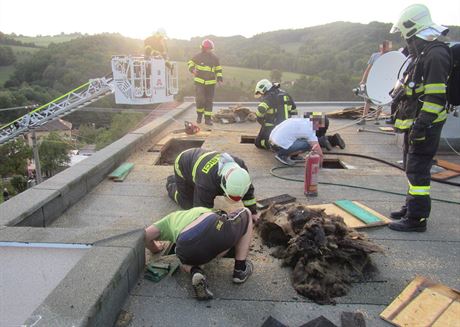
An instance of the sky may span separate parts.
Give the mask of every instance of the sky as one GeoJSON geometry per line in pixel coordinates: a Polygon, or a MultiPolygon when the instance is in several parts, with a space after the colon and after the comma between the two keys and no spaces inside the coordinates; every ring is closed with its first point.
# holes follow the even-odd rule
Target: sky
{"type": "MultiPolygon", "coordinates": [[[[375,0],[333,1],[321,0],[317,1],[307,0],[260,0],[256,1],[246,0],[219,0],[187,1],[169,0],[165,1],[151,0],[122,1],[114,0],[80,0],[76,1],[60,0],[0,0],[0,31],[4,33],[14,33],[30,36],[77,32],[95,34],[105,32],[117,32],[125,36],[143,39],[159,28],[164,28],[169,38],[188,39],[192,37],[209,35],[224,36],[241,35],[249,37],[260,33],[283,29],[294,29],[320,25],[337,21],[357,22],[366,24],[372,21],[390,23],[394,22],[405,7],[416,2],[408,0],[375,0]]],[[[430,9],[433,21],[442,25],[460,25],[460,0],[425,0],[418,2],[427,5],[430,9]]]]}

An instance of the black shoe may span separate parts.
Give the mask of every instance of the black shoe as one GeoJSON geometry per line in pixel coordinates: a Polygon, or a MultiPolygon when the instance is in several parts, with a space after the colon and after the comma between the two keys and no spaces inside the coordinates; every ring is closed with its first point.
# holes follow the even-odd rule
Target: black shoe
{"type": "Polygon", "coordinates": [[[404,206],[403,205],[399,211],[395,211],[390,213],[390,218],[395,219],[399,219],[404,218],[407,212],[407,208],[404,206]]]}
{"type": "Polygon", "coordinates": [[[209,126],[212,126],[213,124],[212,120],[210,119],[212,118],[205,118],[205,124],[209,126]]]}
{"type": "Polygon", "coordinates": [[[252,273],[254,269],[252,262],[248,260],[246,260],[246,267],[244,271],[235,269],[233,273],[233,282],[237,284],[240,284],[245,282],[249,277],[252,273]]]}
{"type": "Polygon", "coordinates": [[[386,118],[385,123],[390,125],[394,125],[395,121],[394,118],[391,117],[387,119],[386,118]]]}
{"type": "Polygon", "coordinates": [[[427,228],[426,218],[414,219],[410,219],[406,217],[405,217],[401,219],[402,220],[392,222],[388,224],[388,227],[393,230],[397,231],[406,232],[425,232],[427,228]]]}
{"type": "Polygon", "coordinates": [[[329,137],[323,136],[319,138],[318,141],[321,147],[327,149],[329,152],[333,147],[331,143],[328,138],[329,137]]]}
{"type": "Polygon", "coordinates": [[[294,166],[295,164],[296,163],[291,160],[291,159],[286,156],[282,156],[277,154],[276,156],[275,154],[275,158],[280,162],[286,165],[290,166],[294,166]]]}
{"type": "Polygon", "coordinates": [[[332,136],[336,139],[336,144],[342,149],[344,149],[346,146],[344,141],[341,137],[340,134],[337,133],[332,136]]]}
{"type": "Polygon", "coordinates": [[[202,120],[202,116],[204,116],[200,113],[197,114],[197,118],[196,122],[199,124],[201,124],[202,120]]]}
{"type": "Polygon", "coordinates": [[[305,160],[305,158],[303,156],[299,155],[293,155],[295,156],[291,156],[290,159],[291,161],[296,162],[304,162],[305,160]]]}
{"type": "Polygon", "coordinates": [[[213,293],[209,290],[207,282],[205,275],[199,272],[196,273],[192,275],[192,285],[196,295],[197,300],[209,300],[213,298],[213,293]]]}

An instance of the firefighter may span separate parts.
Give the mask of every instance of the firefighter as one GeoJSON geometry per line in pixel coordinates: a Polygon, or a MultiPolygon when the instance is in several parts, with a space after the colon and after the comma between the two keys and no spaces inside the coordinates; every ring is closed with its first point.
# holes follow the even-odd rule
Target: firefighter
{"type": "Polygon", "coordinates": [[[244,161],[234,156],[224,153],[213,151],[209,151],[199,148],[192,148],[181,152],[175,160],[174,171],[174,175],[168,176],[166,187],[169,197],[179,204],[183,209],[187,209],[200,206],[213,209],[216,196],[223,195],[234,202],[242,201],[245,207],[249,209],[254,216],[257,216],[256,203],[254,195],[254,189],[244,161]]]}
{"type": "Polygon", "coordinates": [[[400,32],[415,56],[414,64],[408,73],[404,82],[405,92],[405,99],[395,116],[395,128],[405,134],[404,140],[405,170],[408,181],[408,191],[405,204],[400,211],[392,212],[391,217],[398,220],[388,224],[392,230],[407,232],[426,232],[428,218],[431,210],[430,187],[430,171],[433,159],[438,147],[442,128],[447,118],[446,103],[446,85],[451,67],[451,61],[449,49],[444,43],[437,40],[439,36],[447,34],[448,28],[434,24],[429,11],[425,5],[415,4],[404,9],[399,19],[391,29],[391,33],[400,32]]]}
{"type": "Polygon", "coordinates": [[[255,88],[255,97],[262,99],[256,111],[257,120],[261,126],[259,133],[255,140],[255,146],[262,149],[269,149],[269,140],[270,134],[274,127],[283,121],[289,118],[293,115],[297,115],[296,106],[294,101],[288,93],[281,89],[279,83],[273,83],[266,79],[262,79],[257,84],[255,88]]]}
{"type": "Polygon", "coordinates": [[[168,59],[167,54],[166,37],[166,31],[160,27],[153,35],[144,40],[144,55],[146,58],[151,57],[161,57],[166,60],[168,59]]]}
{"type": "Polygon", "coordinates": [[[201,45],[201,52],[195,55],[192,59],[188,61],[188,69],[194,76],[194,81],[196,92],[196,101],[197,123],[201,123],[204,114],[206,125],[213,125],[211,118],[212,114],[214,93],[216,84],[223,85],[223,79],[222,68],[220,65],[218,57],[213,53],[215,47],[213,42],[209,39],[204,39],[201,45]]]}
{"type": "Polygon", "coordinates": [[[158,241],[168,241],[176,244],[175,252],[181,263],[183,270],[190,273],[192,281],[192,285],[198,300],[208,300],[213,298],[213,294],[209,289],[206,276],[200,266],[209,262],[215,258],[224,256],[230,248],[235,248],[234,268],[232,277],[233,283],[240,284],[244,283],[252,273],[254,269],[252,262],[247,258],[252,238],[253,226],[256,221],[247,208],[241,208],[228,214],[216,212],[204,207],[197,207],[183,211],[178,211],[171,213],[145,229],[145,247],[153,253],[159,253],[163,248],[163,244],[158,241]]]}

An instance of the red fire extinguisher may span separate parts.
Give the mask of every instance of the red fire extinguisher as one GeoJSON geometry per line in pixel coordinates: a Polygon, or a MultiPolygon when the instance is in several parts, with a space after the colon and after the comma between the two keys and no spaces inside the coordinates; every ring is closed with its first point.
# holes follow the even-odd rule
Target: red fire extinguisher
{"type": "Polygon", "coordinates": [[[304,188],[304,194],[307,196],[318,196],[318,181],[320,165],[320,155],[314,152],[310,152],[305,159],[305,165],[304,188]]]}

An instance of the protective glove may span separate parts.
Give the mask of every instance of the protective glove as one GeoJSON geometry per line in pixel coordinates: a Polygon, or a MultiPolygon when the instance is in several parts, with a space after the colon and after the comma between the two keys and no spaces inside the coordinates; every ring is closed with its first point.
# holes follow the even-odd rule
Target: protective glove
{"type": "Polygon", "coordinates": [[[424,142],[426,138],[426,129],[420,128],[413,128],[410,133],[409,136],[409,141],[411,145],[418,144],[424,142]]]}

